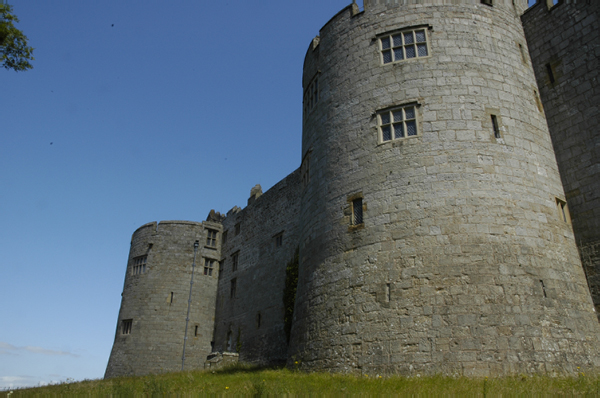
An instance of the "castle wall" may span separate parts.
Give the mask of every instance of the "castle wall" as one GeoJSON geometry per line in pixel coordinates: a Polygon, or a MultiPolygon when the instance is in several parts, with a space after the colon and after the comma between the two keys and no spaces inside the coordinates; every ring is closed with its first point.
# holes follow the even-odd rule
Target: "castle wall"
{"type": "Polygon", "coordinates": [[[283,294],[285,279],[286,265],[291,260],[298,245],[297,234],[297,218],[299,210],[300,171],[296,170],[259,197],[250,199],[248,206],[242,210],[238,209],[229,212],[223,223],[223,228],[227,235],[227,240],[223,244],[223,254],[219,282],[214,338],[216,351],[239,352],[241,361],[264,364],[283,364],[287,358],[287,340],[284,330],[284,315],[283,294]],[[234,257],[237,257],[237,266],[234,270],[234,257]],[[236,225],[240,227],[236,235],[236,225]]]}
{"type": "Polygon", "coordinates": [[[600,315],[600,131],[599,123],[600,87],[597,82],[600,77],[600,3],[596,1],[564,1],[550,8],[543,2],[539,2],[525,13],[522,18],[534,68],[565,191],[574,231],[596,308],[596,312],[600,315]]]}
{"type": "Polygon", "coordinates": [[[303,187],[300,215],[300,274],[289,360],[299,360],[305,369],[369,373],[495,375],[541,371],[574,372],[576,366],[591,368],[598,363],[599,329],[570,225],[561,219],[555,200],[565,198],[530,62],[518,11],[507,1],[491,7],[478,2],[450,5],[403,5],[367,2],[361,14],[353,7],[346,8],[325,25],[307,52],[303,76],[305,116],[303,130],[303,187]],[[381,50],[382,38],[417,30],[426,30],[428,55],[385,64],[381,50]],[[417,118],[403,124],[417,127],[417,135],[385,141],[382,115],[401,110],[408,121],[411,107],[417,118]],[[309,97],[318,79],[317,100],[309,97]]]}
{"type": "Polygon", "coordinates": [[[218,276],[217,267],[210,276],[204,274],[205,259],[213,259],[217,266],[220,256],[221,224],[208,222],[165,221],[145,224],[133,233],[114,343],[109,360],[105,377],[145,374],[181,370],[184,338],[194,255],[194,241],[199,240],[199,247],[196,254],[193,289],[185,355],[185,369],[201,369],[211,348],[218,276]],[[208,243],[207,230],[217,231],[216,240],[208,243]]]}

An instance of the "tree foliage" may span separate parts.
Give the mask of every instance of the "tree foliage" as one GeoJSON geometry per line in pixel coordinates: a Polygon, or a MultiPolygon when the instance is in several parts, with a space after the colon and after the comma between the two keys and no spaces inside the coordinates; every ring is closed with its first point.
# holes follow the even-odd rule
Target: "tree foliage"
{"type": "Polygon", "coordinates": [[[29,61],[34,59],[32,55],[33,51],[32,47],[28,46],[27,37],[18,29],[13,24],[19,22],[18,18],[12,13],[12,8],[9,4],[0,3],[0,61],[5,69],[12,69],[16,71],[24,71],[33,68],[29,61]]]}

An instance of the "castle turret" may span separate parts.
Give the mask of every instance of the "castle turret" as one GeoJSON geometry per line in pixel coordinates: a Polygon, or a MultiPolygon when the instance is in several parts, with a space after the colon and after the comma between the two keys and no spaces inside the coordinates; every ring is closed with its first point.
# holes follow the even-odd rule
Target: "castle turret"
{"type": "Polygon", "coordinates": [[[600,108],[600,22],[600,1],[562,1],[557,3],[540,0],[522,16],[535,72],[551,135],[565,192],[566,202],[557,202],[567,222],[571,220],[597,313],[600,316],[600,130],[599,122],[600,108]],[[560,35],[555,33],[560,26],[560,35]]]}
{"type": "Polygon", "coordinates": [[[600,331],[571,229],[559,205],[565,198],[520,19],[524,4],[506,1],[393,2],[367,1],[363,13],[354,4],[338,13],[322,29],[307,51],[303,73],[304,109],[302,179],[304,185],[300,218],[300,272],[289,358],[307,369],[369,373],[497,375],[525,372],[571,372],[597,365],[600,331]]]}
{"type": "Polygon", "coordinates": [[[222,225],[217,221],[222,218],[212,211],[207,222],[166,221],[145,224],[133,233],[114,343],[106,371],[105,377],[146,374],[181,370],[202,368],[207,356],[211,352],[220,254],[222,225]]]}

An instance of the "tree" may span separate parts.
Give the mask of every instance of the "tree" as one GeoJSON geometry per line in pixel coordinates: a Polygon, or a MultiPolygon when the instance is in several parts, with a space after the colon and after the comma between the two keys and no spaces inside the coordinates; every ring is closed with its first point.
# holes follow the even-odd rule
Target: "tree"
{"type": "Polygon", "coordinates": [[[0,61],[5,69],[12,69],[16,71],[24,71],[34,67],[28,62],[35,59],[32,57],[33,48],[28,46],[27,37],[18,29],[13,24],[19,22],[18,18],[12,14],[12,8],[9,4],[0,3],[0,61]]]}

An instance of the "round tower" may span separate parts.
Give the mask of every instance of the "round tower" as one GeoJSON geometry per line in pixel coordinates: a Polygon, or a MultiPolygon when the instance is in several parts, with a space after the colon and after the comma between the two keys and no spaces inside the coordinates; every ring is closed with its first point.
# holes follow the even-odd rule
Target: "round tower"
{"type": "Polygon", "coordinates": [[[512,1],[448,1],[410,2],[366,1],[362,12],[353,4],[330,19],[308,48],[303,71],[304,107],[302,178],[304,186],[300,219],[300,272],[289,358],[307,369],[376,374],[456,374],[476,376],[539,372],[572,372],[598,365],[599,328],[570,225],[563,220],[558,205],[565,198],[519,18],[524,4],[512,1]]]}
{"type": "Polygon", "coordinates": [[[222,228],[219,223],[176,221],[163,221],[158,224],[154,222],[145,224],[133,233],[114,343],[104,377],[111,377],[177,371],[182,370],[182,359],[185,340],[185,370],[202,368],[207,356],[211,352],[218,274],[218,263],[220,259],[220,245],[216,239],[222,228]],[[191,284],[193,267],[194,271],[193,285],[191,284]]]}

